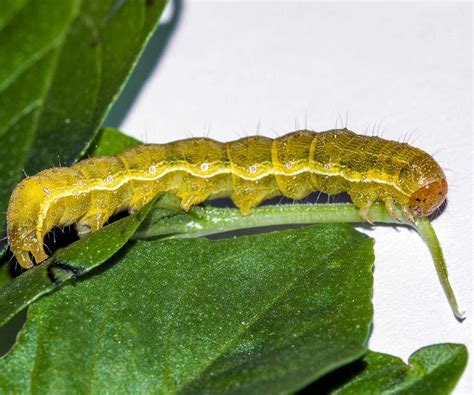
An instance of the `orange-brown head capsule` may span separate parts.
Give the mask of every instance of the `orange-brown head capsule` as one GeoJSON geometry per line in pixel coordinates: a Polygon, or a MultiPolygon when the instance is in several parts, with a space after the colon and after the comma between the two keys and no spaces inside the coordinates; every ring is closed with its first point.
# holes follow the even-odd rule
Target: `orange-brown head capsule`
{"type": "Polygon", "coordinates": [[[427,216],[434,212],[444,201],[446,197],[448,189],[448,186],[445,178],[428,183],[417,190],[410,196],[409,206],[418,216],[427,216]]]}

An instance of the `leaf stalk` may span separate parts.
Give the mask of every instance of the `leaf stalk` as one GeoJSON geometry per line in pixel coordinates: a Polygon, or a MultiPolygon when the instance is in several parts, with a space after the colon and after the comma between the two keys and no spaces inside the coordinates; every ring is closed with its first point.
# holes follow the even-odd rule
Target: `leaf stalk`
{"type": "MultiPolygon", "coordinates": [[[[179,203],[167,196],[158,201],[157,206],[134,234],[133,239],[160,239],[201,237],[215,234],[254,228],[287,225],[325,223],[350,223],[359,224],[363,223],[360,217],[358,208],[351,204],[302,204],[261,206],[253,209],[252,214],[247,216],[242,216],[237,208],[219,208],[208,206],[195,206],[186,214],[179,209],[179,203]]],[[[399,216],[400,220],[393,218],[382,203],[376,203],[369,209],[369,216],[376,224],[393,224],[411,227],[418,233],[430,251],[440,283],[454,315],[461,322],[464,318],[464,313],[460,311],[455,295],[449,281],[447,267],[439,241],[430,221],[426,218],[419,217],[413,222],[409,221],[400,211],[399,216]]]]}

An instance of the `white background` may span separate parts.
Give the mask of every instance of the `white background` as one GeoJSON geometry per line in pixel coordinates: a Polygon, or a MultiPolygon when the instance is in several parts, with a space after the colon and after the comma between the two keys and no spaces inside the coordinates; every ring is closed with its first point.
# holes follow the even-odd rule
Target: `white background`
{"type": "MultiPolygon", "coordinates": [[[[296,127],[323,130],[334,128],[339,114],[353,131],[372,134],[372,130],[386,138],[400,140],[409,132],[410,142],[435,156],[446,171],[450,189],[447,209],[433,223],[444,249],[452,285],[467,318],[462,324],[453,317],[438,280],[428,251],[417,234],[404,228],[380,227],[361,229],[375,239],[374,327],[369,346],[373,350],[398,355],[406,361],[410,354],[422,346],[443,342],[463,343],[469,346],[471,362],[474,357],[472,346],[472,213],[472,7],[470,3],[345,3],[253,1],[187,1],[181,6],[168,9],[158,32],[163,38],[154,37],[135,74],[107,122],[146,142],[160,143],[209,133],[210,137],[224,141],[255,134],[259,125],[260,133],[271,137],[291,131],[296,127]],[[156,58],[168,30],[175,26],[158,63],[156,58]],[[146,78],[145,84],[138,90],[140,79],[146,78]]],[[[472,392],[472,362],[455,390],[458,395],[472,392]]]]}

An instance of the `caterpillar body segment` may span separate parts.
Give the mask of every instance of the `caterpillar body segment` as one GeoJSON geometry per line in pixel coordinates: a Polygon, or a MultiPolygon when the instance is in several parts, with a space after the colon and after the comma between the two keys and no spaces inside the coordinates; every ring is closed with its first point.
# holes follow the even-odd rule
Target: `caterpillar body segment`
{"type": "Polygon", "coordinates": [[[38,264],[47,258],[43,245],[44,236],[54,227],[74,224],[80,237],[102,227],[113,214],[123,211],[134,212],[140,209],[160,192],[170,192],[179,197],[184,210],[209,199],[230,196],[243,215],[251,214],[251,209],[266,199],[280,195],[299,200],[314,191],[332,194],[347,192],[360,211],[362,219],[371,221],[367,215],[369,207],[377,200],[385,202],[388,210],[395,216],[395,206],[401,207],[407,216],[428,215],[444,201],[447,193],[447,183],[442,169],[430,155],[409,145],[374,137],[358,135],[346,129],[318,133],[306,130],[297,131],[275,139],[259,136],[248,137],[235,141],[223,143],[207,138],[195,138],[168,143],[137,146],[111,157],[100,157],[83,160],[68,168],[62,167],[45,170],[20,182],[11,196],[7,214],[7,231],[10,248],[22,267],[29,268],[33,266],[30,254],[38,264]]]}

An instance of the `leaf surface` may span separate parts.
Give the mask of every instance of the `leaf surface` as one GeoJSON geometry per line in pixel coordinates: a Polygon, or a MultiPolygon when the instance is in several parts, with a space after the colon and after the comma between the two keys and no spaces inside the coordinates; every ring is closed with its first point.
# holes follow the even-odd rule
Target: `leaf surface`
{"type": "Polygon", "coordinates": [[[142,144],[141,142],[113,128],[106,127],[100,130],[98,134],[92,143],[87,153],[87,157],[107,156],[111,156],[123,151],[134,146],[142,144]]]}
{"type": "Polygon", "coordinates": [[[411,355],[407,365],[398,357],[386,354],[370,351],[360,360],[336,370],[315,383],[309,389],[324,393],[330,393],[335,395],[364,394],[424,394],[429,395],[434,394],[438,395],[449,394],[455,386],[466,366],[468,355],[466,347],[460,344],[445,343],[447,344],[437,344],[421,348],[411,355]]]}
{"type": "Polygon", "coordinates": [[[106,392],[179,393],[216,392],[270,393],[293,391],[311,382],[325,373],[358,358],[365,353],[372,313],[371,307],[373,248],[372,240],[346,225],[320,225],[314,227],[214,241],[203,239],[131,242],[95,274],[90,273],[73,285],[67,284],[60,290],[30,307],[26,324],[12,350],[0,362],[0,389],[4,392],[71,392],[106,392]]]}

